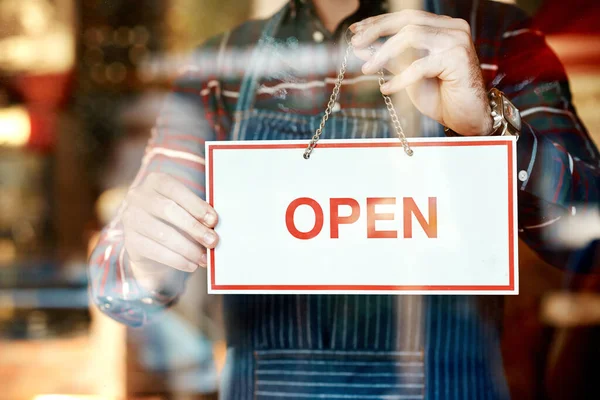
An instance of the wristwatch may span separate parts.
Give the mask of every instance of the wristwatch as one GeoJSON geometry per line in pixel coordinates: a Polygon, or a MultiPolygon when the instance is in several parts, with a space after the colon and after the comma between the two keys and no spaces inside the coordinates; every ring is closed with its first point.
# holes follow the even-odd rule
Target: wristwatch
{"type": "MultiPolygon", "coordinates": [[[[492,131],[488,136],[514,136],[518,139],[521,129],[521,117],[519,111],[501,91],[493,87],[488,94],[491,110],[491,116],[493,123],[492,131]]],[[[448,128],[444,127],[445,134],[448,136],[462,136],[448,128]]]]}
{"type": "Polygon", "coordinates": [[[491,109],[491,114],[493,121],[493,128],[491,136],[516,136],[518,138],[521,131],[521,117],[519,111],[506,97],[501,91],[493,87],[488,93],[491,109]]]}

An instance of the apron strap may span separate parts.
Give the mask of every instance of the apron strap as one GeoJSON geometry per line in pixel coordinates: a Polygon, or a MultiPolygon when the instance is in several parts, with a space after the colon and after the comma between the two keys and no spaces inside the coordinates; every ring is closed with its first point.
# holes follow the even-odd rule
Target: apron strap
{"type": "Polygon", "coordinates": [[[248,68],[246,70],[240,88],[240,92],[234,113],[234,124],[231,133],[231,140],[239,140],[245,135],[247,128],[247,119],[244,114],[253,107],[256,96],[256,89],[260,78],[264,69],[261,65],[266,65],[266,58],[268,55],[267,44],[272,42],[275,33],[279,27],[282,20],[289,10],[289,2],[284,7],[266,22],[259,40],[252,53],[248,68]]]}
{"type": "Polygon", "coordinates": [[[242,112],[251,108],[254,102],[256,95],[256,87],[264,69],[267,53],[267,44],[272,42],[275,33],[279,27],[282,20],[289,10],[289,2],[286,5],[272,17],[267,21],[257,45],[252,53],[249,65],[245,72],[240,89],[240,95],[236,104],[236,112],[242,112]]]}

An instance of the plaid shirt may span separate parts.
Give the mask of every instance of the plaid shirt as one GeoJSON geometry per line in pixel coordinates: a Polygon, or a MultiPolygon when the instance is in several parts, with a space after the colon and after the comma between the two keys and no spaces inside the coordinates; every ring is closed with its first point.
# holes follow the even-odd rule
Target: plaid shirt
{"type": "MultiPolygon", "coordinates": [[[[551,239],[578,214],[597,207],[600,199],[600,155],[574,110],[565,73],[558,59],[546,45],[542,33],[531,28],[531,21],[523,12],[513,6],[489,1],[430,0],[427,7],[437,13],[465,19],[470,22],[483,76],[488,88],[497,87],[520,109],[524,124],[518,144],[519,232],[522,239],[549,262],[560,267],[567,266],[573,250],[560,247],[551,239]]],[[[230,32],[210,39],[194,53],[187,69],[177,81],[153,132],[139,173],[132,186],[139,185],[148,174],[159,171],[173,175],[204,199],[204,144],[206,140],[226,140],[236,136],[230,131],[244,69],[266,21],[258,20],[248,22],[230,32]]],[[[269,63],[263,66],[255,107],[275,113],[313,115],[322,113],[332,91],[343,52],[342,34],[350,23],[385,11],[385,3],[363,1],[358,12],[343,22],[333,35],[322,26],[309,1],[293,0],[276,37],[268,44],[272,52],[269,63]]],[[[171,303],[178,294],[163,298],[148,295],[136,283],[129,268],[124,250],[122,224],[118,215],[104,230],[90,260],[90,284],[92,296],[101,309],[116,319],[132,325],[141,325],[153,311],[171,303]]],[[[379,92],[376,77],[363,76],[360,72],[361,61],[352,57],[335,112],[356,116],[367,115],[371,110],[385,108],[379,92]]],[[[312,132],[288,132],[290,139],[309,138],[312,132]]]]}

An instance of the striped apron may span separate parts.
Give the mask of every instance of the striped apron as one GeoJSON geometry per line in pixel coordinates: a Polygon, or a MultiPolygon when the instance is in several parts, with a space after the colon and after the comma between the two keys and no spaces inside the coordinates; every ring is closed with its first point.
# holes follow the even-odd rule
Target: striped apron
{"type": "MultiPolygon", "coordinates": [[[[454,296],[333,295],[224,295],[224,308],[228,349],[221,385],[221,398],[225,400],[254,399],[398,399],[413,400],[456,399],[505,399],[509,397],[504,377],[499,347],[498,323],[503,299],[496,297],[454,296]]],[[[269,140],[300,139],[309,140],[321,121],[321,115],[307,116],[263,110],[255,107],[255,96],[258,83],[260,62],[268,56],[265,44],[272,37],[288,8],[283,8],[265,27],[243,80],[234,116],[234,124],[229,137],[234,140],[269,140]]],[[[374,109],[343,109],[330,116],[324,138],[386,138],[394,136],[386,109],[382,107],[374,109]]],[[[430,136],[443,135],[437,126],[424,134],[430,136]]]]}

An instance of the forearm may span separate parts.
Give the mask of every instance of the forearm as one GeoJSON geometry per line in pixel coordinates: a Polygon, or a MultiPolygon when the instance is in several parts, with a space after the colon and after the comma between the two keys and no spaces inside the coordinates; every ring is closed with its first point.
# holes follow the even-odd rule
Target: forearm
{"type": "MultiPolygon", "coordinates": [[[[563,146],[548,139],[528,124],[524,124],[522,133],[517,143],[518,155],[519,189],[525,191],[534,197],[555,207],[560,215],[564,212],[576,214],[578,207],[597,207],[600,197],[600,167],[582,160],[569,152],[563,146]]],[[[522,222],[533,223],[545,222],[538,220],[524,221],[522,222]]],[[[537,216],[524,215],[525,219],[534,218],[537,216]]]]}
{"type": "Polygon", "coordinates": [[[577,262],[574,254],[594,240],[593,230],[586,229],[594,225],[599,226],[598,211],[600,204],[600,169],[579,159],[547,139],[526,124],[517,145],[519,158],[517,162],[519,198],[519,225],[520,237],[544,259],[555,266],[573,269],[579,272],[591,272],[597,270],[598,266],[577,262]]]}
{"type": "MultiPolygon", "coordinates": [[[[600,199],[600,154],[573,108],[570,90],[565,72],[558,58],[546,44],[543,35],[530,27],[530,21],[524,19],[504,34],[498,57],[498,72],[491,84],[504,92],[520,111],[523,121],[523,128],[517,144],[517,167],[519,198],[519,236],[549,263],[561,267],[572,267],[573,254],[587,246],[594,238],[581,236],[578,242],[571,237],[582,232],[587,226],[600,225],[600,221],[594,220],[592,215],[597,215],[600,199]]],[[[579,271],[586,272],[593,268],[588,265],[579,265],[579,271]]]]}
{"type": "MultiPolygon", "coordinates": [[[[194,216],[179,212],[174,220],[168,222],[156,212],[152,213],[140,206],[149,195],[164,199],[158,187],[151,189],[142,196],[129,196],[148,181],[150,176],[160,174],[172,179],[185,188],[191,201],[180,206],[194,207],[196,200],[205,198],[204,181],[205,177],[204,144],[206,140],[214,140],[216,136],[215,128],[221,125],[216,109],[217,101],[214,89],[208,87],[209,78],[197,72],[197,66],[193,66],[175,82],[172,91],[166,100],[146,150],[141,167],[128,194],[132,207],[125,201],[115,220],[104,229],[89,262],[91,297],[103,312],[115,319],[130,325],[138,326],[143,324],[159,311],[174,303],[183,292],[189,274],[168,263],[168,257],[156,257],[168,253],[172,256],[174,248],[158,238],[150,239],[157,232],[172,232],[164,236],[169,240],[188,232],[180,226],[194,216]],[[150,246],[130,246],[134,238],[150,241],[150,246]],[[125,244],[125,232],[129,241],[127,248],[136,261],[132,265],[125,244]],[[160,229],[152,228],[154,222],[162,224],[160,229]],[[139,212],[133,216],[132,209],[139,212]],[[143,214],[146,220],[140,219],[143,214]]],[[[198,65],[202,65],[204,48],[199,49],[197,58],[198,65]]],[[[197,267],[200,262],[199,257],[191,257],[189,261],[197,267]]],[[[213,40],[208,47],[213,47],[219,41],[213,40]]],[[[160,211],[165,212],[163,203],[160,211]]],[[[180,260],[182,254],[175,254],[180,260]]],[[[168,186],[174,186],[171,181],[168,186]]],[[[196,250],[197,244],[191,250],[196,250]]]]}

